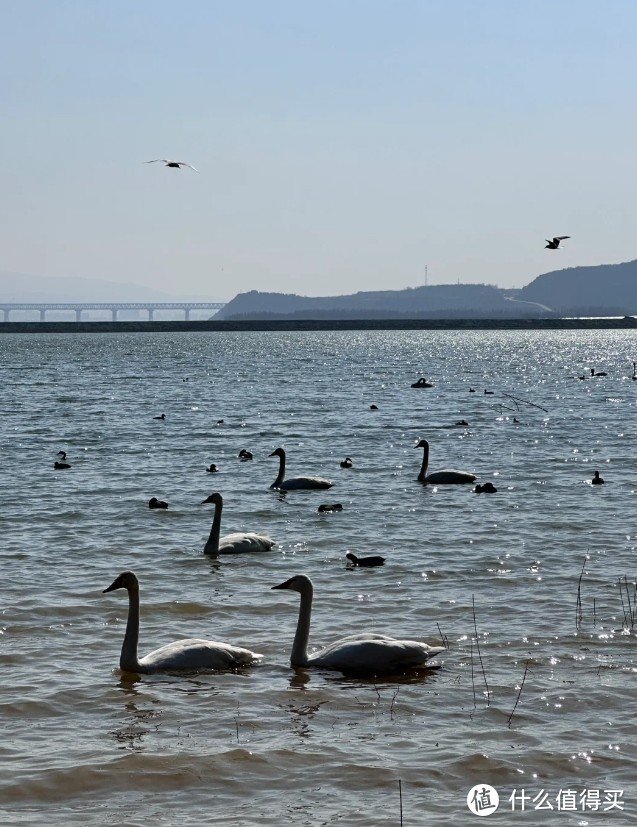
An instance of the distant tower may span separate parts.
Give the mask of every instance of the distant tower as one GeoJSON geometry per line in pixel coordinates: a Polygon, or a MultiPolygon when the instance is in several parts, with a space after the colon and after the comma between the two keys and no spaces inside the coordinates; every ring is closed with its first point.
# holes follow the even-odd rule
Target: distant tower
{"type": "Polygon", "coordinates": [[[429,285],[428,284],[428,267],[429,266],[425,265],[425,286],[429,285]]]}

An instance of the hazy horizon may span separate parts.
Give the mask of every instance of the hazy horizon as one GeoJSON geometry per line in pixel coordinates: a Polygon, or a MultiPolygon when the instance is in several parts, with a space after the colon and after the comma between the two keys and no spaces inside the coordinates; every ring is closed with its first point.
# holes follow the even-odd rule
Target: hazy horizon
{"type": "Polygon", "coordinates": [[[630,103],[637,59],[634,48],[637,6],[629,0],[511,3],[507,0],[451,0],[447,3],[424,0],[326,2],[318,6],[279,0],[233,4],[187,0],[176,9],[164,0],[137,3],[21,0],[4,7],[0,65],[11,80],[0,89],[5,118],[0,166],[4,197],[0,233],[2,270],[52,278],[80,278],[134,284],[167,293],[229,298],[251,290],[321,296],[410,287],[428,284],[482,283],[515,289],[552,270],[633,260],[636,224],[633,201],[635,115],[630,103]],[[163,157],[188,161],[200,172],[144,162],[163,157]],[[544,250],[546,237],[571,235],[559,251],[544,250]]]}

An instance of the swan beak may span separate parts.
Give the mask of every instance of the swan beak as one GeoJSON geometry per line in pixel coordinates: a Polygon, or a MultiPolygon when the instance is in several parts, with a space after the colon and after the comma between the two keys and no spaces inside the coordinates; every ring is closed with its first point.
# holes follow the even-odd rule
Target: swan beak
{"type": "Polygon", "coordinates": [[[270,457],[277,456],[279,455],[275,452],[277,451],[273,451],[270,455],[267,455],[270,457]]]}
{"type": "Polygon", "coordinates": [[[111,585],[102,591],[102,593],[107,593],[112,591],[115,590],[120,587],[118,582],[120,578],[117,578],[111,585]]]}
{"type": "Polygon", "coordinates": [[[288,580],[278,585],[272,587],[270,588],[274,590],[279,589],[289,589],[290,587],[290,580],[288,580]]]}

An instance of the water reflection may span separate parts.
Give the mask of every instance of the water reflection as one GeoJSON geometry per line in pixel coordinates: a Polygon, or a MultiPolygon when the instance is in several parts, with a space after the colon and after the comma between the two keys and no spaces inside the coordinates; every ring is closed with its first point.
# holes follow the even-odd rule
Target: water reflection
{"type": "Polygon", "coordinates": [[[158,730],[163,712],[161,708],[147,708],[142,704],[160,704],[159,700],[139,690],[137,685],[141,682],[141,676],[123,672],[118,686],[126,698],[121,714],[123,724],[109,733],[119,744],[119,749],[140,752],[146,748],[144,741],[147,735],[158,730]]]}

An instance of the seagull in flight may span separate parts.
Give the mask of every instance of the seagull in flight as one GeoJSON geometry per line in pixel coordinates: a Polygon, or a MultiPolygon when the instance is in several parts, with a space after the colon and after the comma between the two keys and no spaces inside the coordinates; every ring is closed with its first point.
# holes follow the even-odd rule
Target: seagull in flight
{"type": "Polygon", "coordinates": [[[561,236],[559,237],[554,237],[552,240],[546,239],[547,243],[544,248],[553,249],[558,249],[561,241],[570,238],[569,236],[561,236]]]}
{"type": "Polygon", "coordinates": [[[195,172],[199,172],[195,167],[190,164],[186,162],[170,160],[171,159],[153,159],[153,160],[145,162],[146,163],[163,162],[165,166],[173,168],[180,168],[185,166],[195,171],[195,172]]]}

